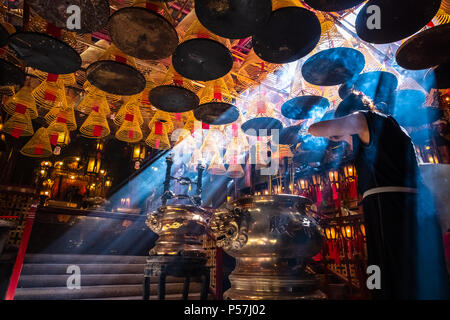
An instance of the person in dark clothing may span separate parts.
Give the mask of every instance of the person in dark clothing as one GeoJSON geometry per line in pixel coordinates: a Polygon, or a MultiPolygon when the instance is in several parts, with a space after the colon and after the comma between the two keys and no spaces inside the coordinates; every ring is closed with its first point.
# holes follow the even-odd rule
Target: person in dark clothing
{"type": "Polygon", "coordinates": [[[342,101],[335,113],[335,119],[319,122],[310,126],[309,133],[315,136],[326,137],[333,141],[346,141],[352,147],[355,158],[355,165],[358,176],[358,188],[363,197],[363,208],[366,227],[368,258],[368,265],[377,265],[381,272],[381,289],[370,290],[374,299],[448,299],[448,275],[445,269],[445,261],[443,255],[442,237],[430,196],[421,182],[415,148],[408,134],[393,117],[379,112],[370,99],[360,93],[355,92],[342,101]]]}

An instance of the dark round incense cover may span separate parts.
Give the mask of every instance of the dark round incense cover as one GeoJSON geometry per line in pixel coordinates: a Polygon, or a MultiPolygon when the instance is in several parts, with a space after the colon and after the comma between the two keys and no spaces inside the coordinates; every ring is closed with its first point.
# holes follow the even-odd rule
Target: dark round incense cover
{"type": "Polygon", "coordinates": [[[129,55],[144,60],[158,60],[166,58],[173,54],[179,42],[177,32],[170,22],[162,16],[150,10],[140,7],[126,7],[115,12],[110,18],[108,22],[108,32],[112,41],[120,50],[129,55]]]}
{"type": "Polygon", "coordinates": [[[198,107],[199,103],[199,99],[197,95],[193,92],[185,88],[177,86],[171,85],[163,85],[153,88],[149,93],[149,100],[154,107],[161,110],[166,112],[177,113],[181,113],[193,110],[198,107]]]}
{"type": "Polygon", "coordinates": [[[28,66],[48,73],[59,74],[66,74],[73,73],[81,67],[81,57],[72,47],[60,40],[46,34],[34,32],[18,32],[11,35],[8,40],[9,47],[15,52],[16,56],[28,66]]]}
{"type": "Polygon", "coordinates": [[[101,30],[107,23],[110,13],[109,1],[105,0],[28,0],[26,1],[37,14],[60,29],[64,29],[78,33],[89,33],[101,30]],[[78,10],[79,8],[80,29],[71,27],[75,22],[76,14],[78,14],[78,10]]]}
{"type": "Polygon", "coordinates": [[[312,51],[319,41],[321,33],[321,27],[320,22],[314,13],[306,9],[298,7],[285,7],[273,11],[267,24],[258,31],[253,37],[252,42],[255,53],[262,59],[271,63],[281,64],[295,61],[305,56],[312,51]]]}
{"type": "Polygon", "coordinates": [[[195,0],[195,12],[200,22],[210,31],[222,37],[232,39],[240,39],[248,37],[258,32],[268,21],[272,11],[272,0],[195,0]]]}
{"type": "Polygon", "coordinates": [[[330,12],[341,11],[352,8],[359,4],[363,3],[366,0],[305,0],[305,3],[314,9],[321,11],[330,12]]]}
{"type": "Polygon", "coordinates": [[[207,124],[214,125],[223,125],[230,124],[236,121],[239,117],[239,112],[238,108],[229,103],[217,102],[211,102],[200,105],[194,111],[194,115],[197,120],[207,124]]]}
{"type": "Polygon", "coordinates": [[[342,99],[344,99],[350,94],[351,90],[359,91],[363,93],[370,98],[376,103],[383,102],[389,102],[398,85],[398,81],[397,77],[393,74],[389,72],[381,71],[370,71],[372,72],[363,73],[358,76],[356,80],[350,81],[342,85],[339,89],[339,94],[342,99]]]}
{"type": "Polygon", "coordinates": [[[427,87],[426,89],[429,90],[432,88],[437,89],[446,89],[450,88],[450,62],[447,62],[434,68],[428,71],[425,77],[424,81],[427,87]]]}
{"type": "Polygon", "coordinates": [[[136,69],[126,64],[110,60],[101,60],[90,64],[86,71],[87,80],[93,85],[99,89],[111,94],[128,96],[137,94],[141,92],[145,89],[146,81],[144,76],[136,69]]]}
{"type": "Polygon", "coordinates": [[[321,51],[309,58],[302,67],[302,74],[306,81],[314,85],[329,86],[338,85],[346,82],[352,79],[362,71],[365,65],[365,59],[363,54],[355,49],[342,47],[340,48],[334,48],[321,51]]]}
{"type": "Polygon", "coordinates": [[[23,86],[26,76],[23,70],[22,70],[15,65],[3,59],[0,59],[0,86],[23,86]]]}
{"type": "Polygon", "coordinates": [[[329,107],[329,102],[326,98],[319,96],[312,96],[302,96],[291,99],[284,103],[281,108],[282,115],[288,119],[301,120],[312,118],[313,116],[310,112],[314,112],[318,109],[323,110],[329,107]]]}
{"type": "Polygon", "coordinates": [[[384,44],[399,41],[417,32],[433,19],[440,6],[442,0],[397,0],[393,1],[379,0],[369,0],[360,11],[357,17],[355,26],[358,36],[364,41],[377,44],[384,44]]]}
{"type": "Polygon", "coordinates": [[[280,131],[283,127],[282,124],[279,120],[269,117],[259,117],[257,118],[251,119],[242,124],[241,128],[245,134],[253,136],[268,136],[273,134],[275,129],[280,131]]]}
{"type": "Polygon", "coordinates": [[[430,68],[441,64],[450,61],[450,23],[437,26],[419,33],[409,39],[401,45],[396,54],[396,61],[403,68],[411,70],[418,70],[430,68]]]}
{"type": "Polygon", "coordinates": [[[186,78],[198,81],[210,81],[215,80],[224,76],[230,71],[233,65],[233,59],[229,50],[222,44],[214,40],[203,38],[198,38],[185,41],[177,47],[172,57],[173,66],[177,72],[186,78]]]}

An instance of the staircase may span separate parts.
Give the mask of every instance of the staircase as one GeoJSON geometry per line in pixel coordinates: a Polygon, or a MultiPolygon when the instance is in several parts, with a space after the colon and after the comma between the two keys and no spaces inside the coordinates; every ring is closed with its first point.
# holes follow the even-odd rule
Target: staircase
{"type": "MultiPolygon", "coordinates": [[[[141,300],[143,291],[142,285],[146,260],[145,256],[88,255],[46,254],[27,254],[25,260],[15,295],[15,300],[70,300],[74,299],[89,300],[141,300]],[[67,268],[72,265],[79,266],[81,273],[81,289],[67,289],[67,281],[72,274],[71,272],[67,273],[67,268]]],[[[181,300],[184,278],[166,277],[166,300],[181,300]]],[[[192,278],[190,284],[189,300],[198,300],[200,296],[201,284],[200,279],[192,278]]],[[[151,277],[151,300],[157,300],[157,277],[151,277]]]]}

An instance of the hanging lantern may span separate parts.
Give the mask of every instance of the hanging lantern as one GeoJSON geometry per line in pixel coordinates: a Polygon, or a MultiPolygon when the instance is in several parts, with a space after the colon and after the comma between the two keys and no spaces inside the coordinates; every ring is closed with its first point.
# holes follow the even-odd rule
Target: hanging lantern
{"type": "Polygon", "coordinates": [[[316,174],[312,176],[312,182],[314,186],[321,186],[322,184],[322,179],[321,175],[317,174],[316,174]]]}
{"type": "Polygon", "coordinates": [[[135,144],[133,150],[133,154],[132,159],[134,162],[138,161],[143,162],[145,159],[146,154],[146,150],[145,145],[141,144],[135,144]]]}
{"type": "Polygon", "coordinates": [[[354,166],[355,165],[348,165],[344,167],[344,175],[347,180],[351,180],[355,179],[356,175],[356,170],[354,166]]]}
{"type": "Polygon", "coordinates": [[[339,182],[339,172],[336,170],[332,170],[331,172],[330,170],[328,174],[329,180],[331,183],[335,183],[339,182]]]}
{"type": "Polygon", "coordinates": [[[40,158],[49,157],[52,153],[52,151],[49,138],[49,134],[46,128],[42,127],[38,129],[31,139],[24,145],[20,151],[20,153],[26,156],[33,157],[42,157],[40,158]]]}
{"type": "Polygon", "coordinates": [[[360,224],[359,229],[360,227],[360,231],[364,239],[366,238],[366,231],[365,226],[362,222],[362,224],[360,224]]]}
{"type": "Polygon", "coordinates": [[[349,240],[353,238],[354,234],[354,228],[350,225],[344,225],[346,226],[341,226],[341,234],[345,239],[349,240]]]}
{"type": "Polygon", "coordinates": [[[99,156],[95,155],[94,155],[90,157],[89,156],[88,162],[88,166],[87,164],[86,170],[88,174],[98,174],[100,171],[101,163],[101,159],[99,156]]]}
{"type": "Polygon", "coordinates": [[[299,179],[298,186],[299,184],[299,189],[303,192],[309,191],[309,183],[307,179],[299,179]]]}

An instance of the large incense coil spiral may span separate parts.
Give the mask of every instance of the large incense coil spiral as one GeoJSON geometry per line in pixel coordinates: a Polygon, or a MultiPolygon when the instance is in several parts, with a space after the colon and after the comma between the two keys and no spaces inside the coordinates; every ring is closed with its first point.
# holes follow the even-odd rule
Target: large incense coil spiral
{"type": "Polygon", "coordinates": [[[44,127],[40,127],[36,132],[30,140],[24,145],[20,151],[21,154],[30,157],[44,158],[52,155],[52,150],[50,142],[48,130],[44,127]]]}
{"type": "Polygon", "coordinates": [[[72,103],[68,103],[66,98],[64,96],[64,100],[60,103],[52,108],[44,117],[48,124],[52,123],[55,120],[59,122],[66,123],[70,131],[73,131],[77,129],[77,124],[75,118],[75,114],[74,109],[72,103]]]}
{"type": "Polygon", "coordinates": [[[12,114],[16,112],[22,113],[22,110],[25,109],[25,112],[29,115],[31,119],[37,118],[38,114],[35,101],[31,94],[32,88],[28,86],[23,86],[18,92],[8,99],[4,105],[3,104],[4,109],[8,114],[12,114]]]}
{"type": "Polygon", "coordinates": [[[34,133],[33,126],[29,114],[23,110],[23,113],[16,112],[4,123],[3,127],[3,131],[9,134],[15,138],[26,136],[32,136],[34,133]]]}
{"type": "Polygon", "coordinates": [[[105,115],[99,112],[93,110],[86,119],[80,128],[80,132],[83,136],[87,138],[98,139],[104,138],[110,134],[110,129],[105,115]]]}
{"type": "Polygon", "coordinates": [[[215,154],[219,152],[219,149],[218,144],[220,143],[215,136],[215,130],[209,130],[207,135],[202,144],[200,151],[202,155],[202,159],[207,163],[211,162],[215,154]]]}
{"type": "Polygon", "coordinates": [[[32,16],[28,25],[28,30],[26,31],[31,31],[35,32],[48,34],[61,40],[73,48],[77,48],[77,44],[76,33],[72,32],[58,28],[37,15],[32,16]]]}
{"type": "Polygon", "coordinates": [[[133,96],[124,104],[122,106],[116,114],[114,118],[114,123],[119,126],[123,124],[127,117],[131,117],[131,116],[135,117],[139,125],[142,125],[144,122],[140,109],[140,100],[139,102],[140,95],[135,95],[137,96],[133,96]]]}
{"type": "Polygon", "coordinates": [[[50,77],[54,77],[56,76],[58,80],[62,81],[62,84],[66,86],[71,86],[76,85],[76,82],[75,73],[66,74],[54,75],[50,75],[47,73],[36,69],[32,69],[32,73],[36,75],[39,80],[44,81],[50,77]]]}
{"type": "Polygon", "coordinates": [[[220,37],[214,34],[207,29],[196,19],[188,29],[185,34],[181,43],[175,51],[172,58],[172,62],[175,69],[179,73],[188,79],[200,81],[210,81],[215,80],[224,76],[232,69],[233,63],[232,55],[229,50],[230,46],[229,40],[220,37]]]}
{"type": "Polygon", "coordinates": [[[83,88],[86,93],[88,93],[92,95],[96,95],[100,97],[106,96],[107,101],[111,103],[117,102],[121,100],[123,98],[122,97],[118,95],[110,94],[97,88],[90,83],[90,82],[86,80],[83,85],[83,88]]]}
{"type": "Polygon", "coordinates": [[[48,79],[42,82],[32,91],[32,95],[35,100],[37,105],[42,108],[46,109],[50,109],[54,107],[63,102],[66,98],[65,88],[62,81],[60,80],[53,81],[54,78],[50,79],[46,78],[48,79]]]}
{"type": "Polygon", "coordinates": [[[68,145],[70,142],[70,133],[66,123],[55,120],[48,126],[47,130],[49,134],[50,142],[50,144],[54,146],[58,145],[63,146],[68,145]]]}
{"type": "Polygon", "coordinates": [[[212,159],[209,166],[208,167],[208,173],[211,175],[217,175],[217,176],[221,175],[225,175],[227,170],[226,169],[224,165],[223,160],[220,154],[220,152],[216,152],[212,158],[212,159]]]}
{"type": "Polygon", "coordinates": [[[242,178],[245,174],[240,164],[232,164],[234,163],[230,164],[227,170],[226,175],[227,176],[230,178],[237,179],[242,178]]]}
{"type": "Polygon", "coordinates": [[[167,150],[171,148],[171,146],[168,133],[168,129],[165,123],[159,121],[155,121],[152,125],[150,135],[146,138],[145,142],[146,144],[155,149],[162,150],[167,150]]]}
{"type": "Polygon", "coordinates": [[[96,111],[101,113],[105,115],[106,116],[110,115],[111,111],[105,95],[95,94],[88,92],[83,98],[80,102],[77,107],[77,110],[81,112],[86,114],[90,114],[92,111],[96,111]]]}
{"type": "Polygon", "coordinates": [[[260,82],[266,78],[268,74],[276,70],[281,65],[266,62],[256,55],[253,48],[242,63],[237,72],[236,76],[239,83],[245,87],[251,86],[255,84],[255,82],[260,82]]]}
{"type": "Polygon", "coordinates": [[[160,122],[163,123],[167,130],[167,132],[170,132],[174,130],[174,125],[172,121],[171,115],[169,113],[159,110],[157,110],[154,115],[152,119],[150,121],[148,127],[152,130],[156,122],[160,122]]]}
{"type": "Polygon", "coordinates": [[[115,137],[119,140],[130,143],[134,143],[140,141],[143,137],[142,131],[138,120],[135,116],[131,114],[127,114],[125,117],[123,122],[120,127],[116,132],[115,137]]]}
{"type": "Polygon", "coordinates": [[[340,47],[351,47],[351,44],[343,35],[338,29],[333,19],[328,15],[318,12],[320,13],[316,13],[316,14],[321,24],[321,36],[318,43],[312,52],[314,54],[323,50],[340,47]]]}

